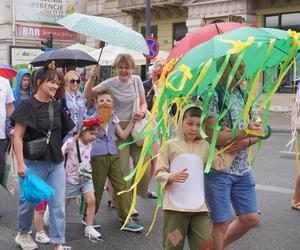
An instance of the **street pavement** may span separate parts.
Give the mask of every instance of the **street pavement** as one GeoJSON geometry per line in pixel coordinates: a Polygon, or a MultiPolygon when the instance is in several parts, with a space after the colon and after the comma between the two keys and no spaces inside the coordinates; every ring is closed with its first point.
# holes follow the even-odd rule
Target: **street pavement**
{"type": "MultiPolygon", "coordinates": [[[[290,205],[293,194],[295,179],[297,174],[294,156],[278,153],[284,150],[284,147],[290,138],[290,134],[274,132],[270,139],[266,142],[259,154],[253,167],[256,178],[258,199],[262,213],[260,224],[240,239],[232,244],[226,249],[233,250],[292,250],[300,249],[300,239],[299,235],[300,217],[300,212],[291,209],[290,205]]],[[[146,238],[146,231],[150,226],[155,207],[155,200],[146,200],[139,199],[137,205],[140,215],[139,223],[143,225],[146,230],[141,233],[135,233],[123,232],[119,230],[120,224],[117,218],[116,211],[111,209],[106,205],[107,197],[105,192],[100,212],[97,214],[96,218],[101,221],[102,228],[100,230],[103,236],[104,242],[93,243],[84,236],[84,227],[80,224],[81,219],[78,206],[75,202],[67,210],[66,238],[67,240],[66,244],[72,247],[73,250],[91,249],[118,250],[157,250],[162,249],[162,212],[160,211],[157,218],[156,223],[150,235],[146,238]]],[[[5,250],[18,249],[14,243],[14,238],[16,234],[17,220],[17,197],[9,195],[6,191],[0,188],[0,214],[3,216],[0,219],[0,250],[5,250]]],[[[53,249],[53,246],[48,245],[39,245],[41,249],[53,249]]],[[[155,188],[155,182],[153,182],[153,188],[155,188]]],[[[188,249],[187,244],[185,249],[188,249]]]]}

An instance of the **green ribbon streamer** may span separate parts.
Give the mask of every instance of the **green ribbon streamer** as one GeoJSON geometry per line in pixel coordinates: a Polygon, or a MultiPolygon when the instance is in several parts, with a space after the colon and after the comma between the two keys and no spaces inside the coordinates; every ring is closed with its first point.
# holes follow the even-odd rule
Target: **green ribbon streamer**
{"type": "Polygon", "coordinates": [[[214,91],[216,87],[228,64],[230,58],[230,54],[227,54],[222,64],[222,65],[209,89],[208,93],[205,100],[204,99],[203,110],[200,119],[200,134],[203,139],[207,138],[207,136],[205,132],[203,130],[203,123],[207,116],[209,102],[210,102],[214,91]]]}

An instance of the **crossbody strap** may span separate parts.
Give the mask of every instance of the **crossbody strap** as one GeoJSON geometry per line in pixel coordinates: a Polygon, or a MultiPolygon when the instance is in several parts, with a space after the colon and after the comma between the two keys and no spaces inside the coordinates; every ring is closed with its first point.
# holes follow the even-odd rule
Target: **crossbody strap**
{"type": "Polygon", "coordinates": [[[136,105],[137,103],[136,108],[137,110],[135,111],[139,111],[140,109],[140,96],[138,90],[137,84],[135,79],[133,75],[132,78],[134,85],[136,96],[137,100],[135,101],[137,102],[136,105]]]}
{"type": "Polygon", "coordinates": [[[53,127],[54,116],[54,112],[53,103],[54,102],[50,101],[48,107],[49,118],[49,122],[50,124],[49,129],[47,133],[47,137],[46,135],[47,138],[46,143],[49,144],[50,139],[53,127]]]}
{"type": "Polygon", "coordinates": [[[81,163],[82,163],[80,152],[78,139],[77,141],[76,139],[76,147],[78,162],[81,163]]]}
{"type": "Polygon", "coordinates": [[[133,75],[132,78],[134,85],[136,96],[138,98],[139,98],[139,94],[138,89],[135,78],[134,77],[133,75]]]}

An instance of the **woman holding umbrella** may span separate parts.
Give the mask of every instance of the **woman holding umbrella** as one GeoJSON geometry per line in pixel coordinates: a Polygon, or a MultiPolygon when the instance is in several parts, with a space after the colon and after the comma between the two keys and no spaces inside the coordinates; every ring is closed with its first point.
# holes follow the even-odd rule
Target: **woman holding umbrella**
{"type": "MultiPolygon", "coordinates": [[[[145,115],[147,110],[147,106],[143,84],[139,76],[132,75],[135,67],[135,62],[131,55],[127,54],[119,54],[116,58],[114,62],[117,72],[117,76],[106,80],[93,88],[96,78],[96,68],[92,68],[90,77],[87,82],[84,91],[84,97],[89,98],[100,89],[105,87],[111,91],[115,104],[113,112],[120,120],[120,124],[123,129],[126,128],[129,122],[132,118],[136,121],[141,120],[145,115]],[[135,88],[136,83],[140,99],[140,112],[132,112],[134,103],[137,98],[135,88]]],[[[136,144],[132,144],[118,152],[119,154],[121,165],[121,167],[124,177],[130,173],[130,155],[136,165],[139,159],[142,147],[136,145],[136,144]]],[[[140,196],[147,199],[147,177],[140,182],[138,191],[140,196]]],[[[129,136],[127,140],[118,139],[118,145],[134,140],[129,136]]]]}

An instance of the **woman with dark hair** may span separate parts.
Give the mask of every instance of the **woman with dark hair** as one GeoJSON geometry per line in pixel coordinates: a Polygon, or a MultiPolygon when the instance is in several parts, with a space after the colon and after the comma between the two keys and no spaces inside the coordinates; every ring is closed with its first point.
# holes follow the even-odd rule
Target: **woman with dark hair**
{"type": "MultiPolygon", "coordinates": [[[[51,241],[47,234],[44,228],[44,224],[49,226],[49,210],[48,203],[47,201],[43,201],[35,208],[34,215],[34,223],[36,231],[35,240],[35,241],[40,243],[43,244],[47,244],[51,241]]],[[[67,111],[66,101],[64,96],[65,94],[65,87],[66,83],[64,77],[64,75],[62,71],[57,71],[59,80],[58,83],[59,86],[56,93],[54,97],[54,99],[61,103],[62,108],[66,110],[67,111]]]]}
{"type": "MultiPolygon", "coordinates": [[[[24,100],[16,109],[10,117],[15,124],[14,141],[14,145],[18,166],[18,175],[22,178],[26,178],[27,167],[33,175],[37,175],[55,190],[55,194],[48,202],[50,217],[50,237],[51,243],[55,244],[55,250],[65,249],[62,244],[65,242],[65,176],[64,161],[61,149],[63,137],[74,127],[74,124],[59,102],[53,99],[59,87],[59,75],[51,63],[52,67],[42,68],[33,73],[31,80],[34,96],[27,100],[24,100]],[[28,143],[45,137],[47,135],[47,140],[41,144],[41,150],[35,155],[31,154],[28,148],[28,143]]],[[[15,241],[23,249],[36,249],[37,245],[32,239],[29,233],[32,221],[34,205],[21,199],[19,202],[18,230],[18,234],[15,241]]]]}

